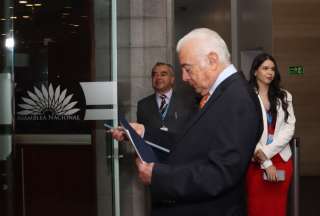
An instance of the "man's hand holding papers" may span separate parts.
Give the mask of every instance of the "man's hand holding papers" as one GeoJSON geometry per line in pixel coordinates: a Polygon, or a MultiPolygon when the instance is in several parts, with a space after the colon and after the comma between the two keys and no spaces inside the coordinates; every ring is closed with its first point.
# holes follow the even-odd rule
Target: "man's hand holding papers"
{"type": "MultiPolygon", "coordinates": [[[[111,132],[112,136],[112,138],[117,140],[118,141],[122,141],[126,139],[126,134],[123,127],[117,127],[115,128],[111,128],[107,131],[111,132]]],[[[141,136],[143,135],[145,130],[144,125],[137,123],[130,123],[131,127],[135,130],[137,134],[141,136]]]]}

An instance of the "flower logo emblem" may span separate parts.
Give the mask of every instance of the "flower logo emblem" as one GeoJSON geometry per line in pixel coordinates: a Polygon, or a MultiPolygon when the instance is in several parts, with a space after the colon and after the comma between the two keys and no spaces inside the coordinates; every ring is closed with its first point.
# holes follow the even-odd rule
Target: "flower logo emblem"
{"type": "Polygon", "coordinates": [[[58,115],[56,116],[65,115],[73,115],[81,110],[78,108],[74,108],[79,101],[70,102],[74,94],[67,95],[67,89],[61,90],[59,85],[55,90],[51,83],[47,89],[42,83],[41,90],[34,86],[34,92],[27,91],[28,97],[22,97],[23,103],[17,105],[24,110],[18,112],[19,115],[58,115]]]}

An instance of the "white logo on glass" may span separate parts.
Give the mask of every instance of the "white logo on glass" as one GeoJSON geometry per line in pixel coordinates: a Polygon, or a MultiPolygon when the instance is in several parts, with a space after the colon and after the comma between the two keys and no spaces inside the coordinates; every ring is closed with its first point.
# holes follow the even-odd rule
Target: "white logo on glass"
{"type": "Polygon", "coordinates": [[[47,89],[44,85],[41,85],[41,90],[34,86],[34,93],[30,91],[26,91],[29,97],[22,97],[23,102],[25,103],[17,105],[24,110],[18,112],[19,115],[53,115],[57,116],[66,115],[73,115],[81,110],[77,108],[74,108],[78,101],[70,102],[74,94],[67,95],[67,88],[62,91],[60,89],[60,84],[55,90],[52,85],[51,83],[47,89]]]}

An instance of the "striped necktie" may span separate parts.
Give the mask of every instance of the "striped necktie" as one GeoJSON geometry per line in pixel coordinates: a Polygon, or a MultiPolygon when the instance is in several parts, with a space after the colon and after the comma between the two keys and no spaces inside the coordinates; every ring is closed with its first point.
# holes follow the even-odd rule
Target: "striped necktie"
{"type": "Polygon", "coordinates": [[[162,95],[164,94],[160,95],[161,102],[160,105],[159,111],[162,117],[164,117],[167,106],[166,99],[166,95],[162,95]]]}
{"type": "Polygon", "coordinates": [[[209,93],[205,95],[204,95],[201,100],[199,104],[199,108],[202,109],[205,105],[210,95],[209,93]]]}

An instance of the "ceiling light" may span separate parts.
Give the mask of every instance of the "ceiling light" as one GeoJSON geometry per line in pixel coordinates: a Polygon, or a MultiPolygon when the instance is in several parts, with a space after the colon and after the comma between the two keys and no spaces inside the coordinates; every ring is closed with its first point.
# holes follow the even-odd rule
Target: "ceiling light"
{"type": "Polygon", "coordinates": [[[27,7],[32,7],[34,5],[32,4],[26,4],[27,7]]]}
{"type": "Polygon", "coordinates": [[[5,47],[9,49],[12,49],[14,46],[14,39],[12,38],[7,38],[5,41],[5,47]]]}
{"type": "Polygon", "coordinates": [[[31,16],[22,16],[22,18],[27,19],[31,18],[29,17],[31,16]]]}
{"type": "Polygon", "coordinates": [[[22,0],[18,2],[21,4],[27,4],[29,2],[25,1],[22,0]]]}
{"type": "Polygon", "coordinates": [[[39,7],[43,5],[39,3],[35,3],[37,4],[34,4],[34,6],[39,7]]]}
{"type": "Polygon", "coordinates": [[[68,24],[71,26],[75,27],[79,27],[81,25],[75,24],[68,24]]]}

